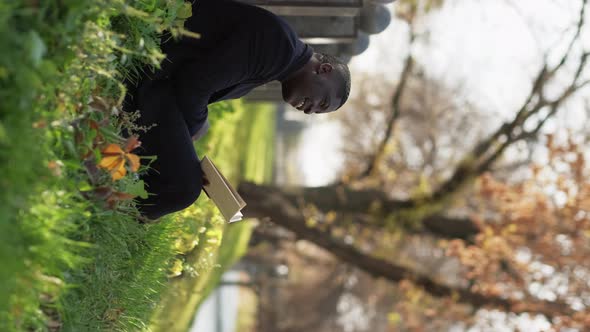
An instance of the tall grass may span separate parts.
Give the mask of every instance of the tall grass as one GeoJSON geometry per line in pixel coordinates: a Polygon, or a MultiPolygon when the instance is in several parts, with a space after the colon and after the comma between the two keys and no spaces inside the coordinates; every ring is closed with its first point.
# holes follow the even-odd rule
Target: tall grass
{"type": "Polygon", "coordinates": [[[100,199],[88,199],[88,193],[100,186],[123,192],[141,193],[140,184],[132,174],[122,181],[112,182],[107,173],[92,174],[90,165],[100,158],[99,148],[90,144],[97,135],[104,135],[106,141],[121,143],[119,133],[122,123],[115,116],[125,91],[121,81],[144,69],[146,64],[157,64],[163,57],[158,48],[159,34],[167,28],[180,35],[182,20],[190,15],[190,5],[181,0],[149,0],[45,1],[16,0],[0,2],[0,261],[0,331],[57,330],[143,329],[146,318],[155,305],[167,273],[167,263],[174,255],[175,229],[183,226],[169,219],[152,226],[139,225],[133,218],[134,208],[130,201],[119,202],[114,209],[100,199]],[[100,128],[90,128],[87,123],[100,120],[100,128]],[[90,103],[102,99],[103,104],[90,103]]]}

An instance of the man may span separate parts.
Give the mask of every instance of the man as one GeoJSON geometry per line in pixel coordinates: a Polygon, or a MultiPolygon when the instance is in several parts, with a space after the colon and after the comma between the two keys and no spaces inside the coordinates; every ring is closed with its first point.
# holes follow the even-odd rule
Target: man
{"type": "Polygon", "coordinates": [[[185,28],[202,36],[198,39],[186,38],[176,41],[164,36],[161,47],[167,57],[155,73],[145,75],[135,87],[131,87],[124,105],[126,111],[140,110],[141,117],[137,123],[143,126],[158,125],[141,135],[142,147],[141,155],[157,155],[157,160],[150,165],[150,171],[143,177],[150,195],[148,199],[139,200],[139,210],[148,219],[156,219],[166,214],[186,208],[196,200],[202,189],[202,173],[199,160],[194,150],[191,139],[198,139],[206,133],[208,126],[207,116],[208,112],[207,105],[218,101],[239,98],[258,86],[276,80],[281,81],[283,99],[295,108],[308,114],[333,112],[345,103],[350,92],[350,76],[347,66],[333,57],[313,52],[310,46],[302,43],[284,20],[261,8],[229,0],[198,0],[193,3],[193,15],[185,23],[185,28]]]}

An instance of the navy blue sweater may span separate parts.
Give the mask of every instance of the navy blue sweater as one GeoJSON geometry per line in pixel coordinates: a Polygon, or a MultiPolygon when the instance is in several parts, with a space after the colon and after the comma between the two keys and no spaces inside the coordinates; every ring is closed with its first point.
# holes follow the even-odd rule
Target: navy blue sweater
{"type": "Polygon", "coordinates": [[[191,135],[198,131],[206,121],[208,112],[207,105],[218,101],[239,98],[258,86],[274,80],[282,80],[308,62],[313,52],[311,47],[301,42],[292,29],[284,20],[270,12],[255,6],[229,0],[196,0],[193,4],[193,15],[185,23],[185,28],[201,35],[200,39],[185,37],[178,41],[169,39],[162,41],[162,49],[167,55],[161,69],[150,79],[171,79],[178,108],[182,113],[191,135]]]}

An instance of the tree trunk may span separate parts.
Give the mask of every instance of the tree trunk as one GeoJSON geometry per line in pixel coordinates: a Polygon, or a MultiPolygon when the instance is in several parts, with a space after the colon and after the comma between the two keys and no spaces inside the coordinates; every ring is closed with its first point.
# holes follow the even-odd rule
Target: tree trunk
{"type": "Polygon", "coordinates": [[[316,228],[308,227],[300,210],[295,206],[278,190],[271,190],[266,186],[260,186],[250,183],[243,183],[239,188],[239,192],[249,205],[243,210],[246,217],[270,218],[272,222],[295,233],[297,237],[309,241],[333,254],[342,261],[352,265],[376,277],[381,277],[396,282],[406,279],[421,287],[431,295],[440,297],[453,296],[460,302],[469,304],[477,308],[488,307],[504,310],[508,312],[519,313],[527,312],[542,314],[548,317],[553,317],[559,315],[570,315],[574,312],[567,304],[561,303],[535,300],[519,301],[473,292],[467,289],[449,287],[427,276],[421,275],[405,267],[394,264],[387,260],[375,257],[361,251],[353,246],[347,244],[316,228]]]}
{"type": "MultiPolygon", "coordinates": [[[[331,211],[361,215],[366,214],[377,206],[381,206],[380,211],[385,215],[403,209],[407,211],[411,208],[418,208],[420,204],[408,203],[410,201],[399,201],[391,200],[382,192],[375,190],[354,190],[342,185],[334,185],[311,188],[294,188],[283,190],[273,186],[263,185],[256,185],[257,191],[262,192],[268,197],[280,195],[293,206],[299,206],[299,202],[312,203],[321,211],[326,212],[331,211]]],[[[426,213],[423,220],[418,220],[418,226],[407,227],[407,231],[413,233],[425,231],[439,237],[446,238],[461,239],[472,242],[473,237],[479,233],[479,226],[469,218],[451,218],[437,214],[430,215],[426,213]]],[[[377,227],[383,227],[387,225],[372,224],[362,226],[377,227]]],[[[248,188],[254,184],[244,183],[241,187],[248,188]]],[[[402,227],[412,224],[417,223],[401,223],[402,227]]],[[[243,194],[250,195],[249,191],[243,194]]]]}

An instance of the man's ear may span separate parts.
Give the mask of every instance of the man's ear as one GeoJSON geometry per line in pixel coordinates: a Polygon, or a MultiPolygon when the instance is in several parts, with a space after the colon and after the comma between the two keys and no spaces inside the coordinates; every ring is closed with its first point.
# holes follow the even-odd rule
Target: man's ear
{"type": "Polygon", "coordinates": [[[331,72],[333,70],[333,66],[329,63],[322,63],[318,68],[317,74],[323,74],[331,72]]]}

